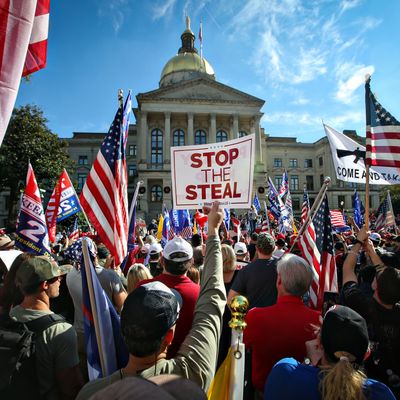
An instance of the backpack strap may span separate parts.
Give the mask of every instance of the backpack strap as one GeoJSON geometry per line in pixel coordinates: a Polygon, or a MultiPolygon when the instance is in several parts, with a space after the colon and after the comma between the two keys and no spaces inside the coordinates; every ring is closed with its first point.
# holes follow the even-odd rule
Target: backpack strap
{"type": "Polygon", "coordinates": [[[34,333],[38,334],[42,332],[53,325],[54,325],[61,322],[65,322],[65,320],[62,316],[52,313],[54,314],[49,314],[25,323],[29,330],[33,331],[34,333]]]}

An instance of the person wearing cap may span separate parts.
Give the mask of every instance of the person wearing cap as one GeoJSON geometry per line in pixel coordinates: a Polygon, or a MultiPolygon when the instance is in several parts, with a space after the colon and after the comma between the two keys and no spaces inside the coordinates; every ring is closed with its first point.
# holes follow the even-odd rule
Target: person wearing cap
{"type": "MultiPolygon", "coordinates": [[[[208,215],[208,234],[204,267],[200,295],[196,304],[192,328],[181,346],[176,357],[168,360],[166,356],[167,349],[173,339],[176,322],[179,316],[179,294],[168,288],[160,282],[153,282],[140,286],[127,296],[121,316],[121,331],[130,354],[127,366],[107,377],[92,381],[85,385],[79,394],[76,400],[86,400],[101,389],[127,377],[138,375],[147,378],[155,375],[170,374],[175,374],[192,380],[201,386],[203,390],[207,390],[215,373],[215,369],[222,318],[226,299],[222,273],[222,260],[219,235],[219,228],[223,220],[223,212],[217,203],[214,203],[208,215]]],[[[178,254],[167,250],[167,257],[186,258],[185,252],[178,254]]]]}
{"type": "Polygon", "coordinates": [[[276,247],[273,253],[273,257],[276,259],[280,259],[285,253],[287,249],[286,248],[286,243],[284,238],[280,237],[278,237],[275,243],[276,243],[276,247]]]}
{"type": "Polygon", "coordinates": [[[364,226],[358,233],[356,242],[348,254],[343,266],[343,282],[342,295],[344,304],[361,314],[367,322],[371,340],[374,344],[372,348],[372,354],[365,365],[368,376],[379,380],[390,386],[397,396],[400,397],[400,364],[399,360],[400,348],[400,296],[400,270],[396,268],[385,266],[377,253],[374,245],[368,240],[369,234],[364,226]],[[372,264],[371,269],[375,269],[375,276],[372,283],[372,298],[365,294],[361,288],[355,270],[358,255],[363,246],[372,264]]]}
{"type": "Polygon", "coordinates": [[[155,277],[159,275],[163,272],[163,269],[161,263],[161,258],[163,249],[161,245],[161,244],[156,242],[156,243],[151,244],[149,248],[149,264],[150,272],[153,277],[155,277]]]}
{"type": "Polygon", "coordinates": [[[331,400],[335,399],[352,400],[362,399],[377,400],[395,400],[394,395],[386,385],[373,379],[369,379],[362,371],[361,367],[368,352],[369,339],[367,326],[364,318],[348,307],[335,305],[325,314],[320,333],[315,340],[307,342],[308,357],[303,364],[292,358],[285,358],[279,361],[273,368],[267,380],[264,391],[264,400],[289,400],[296,399],[319,400],[331,400]]]}
{"type": "Polygon", "coordinates": [[[236,263],[237,269],[240,269],[249,264],[248,260],[248,250],[246,244],[242,242],[236,242],[234,246],[234,251],[236,258],[236,263]]]}
{"type": "Polygon", "coordinates": [[[276,285],[278,293],[277,304],[268,307],[254,308],[249,311],[246,316],[247,325],[243,338],[246,349],[252,350],[252,378],[253,386],[262,394],[266,379],[274,364],[285,356],[290,355],[297,360],[302,361],[306,355],[305,342],[314,338],[313,325],[318,326],[319,322],[320,312],[311,309],[304,305],[302,297],[308,291],[312,281],[313,273],[311,266],[302,258],[293,254],[286,254],[277,262],[277,280],[276,285]]]}
{"type": "Polygon", "coordinates": [[[163,273],[150,280],[143,280],[139,285],[147,283],[151,281],[158,281],[164,283],[167,287],[177,290],[183,298],[183,306],[180,313],[180,317],[177,323],[173,340],[168,349],[167,357],[171,358],[175,356],[180,346],[191,329],[196,302],[198,298],[200,290],[200,286],[192,281],[187,275],[189,269],[193,263],[193,249],[190,243],[176,235],[172,240],[168,241],[165,247],[160,261],[163,268],[163,273]]]}
{"type": "MultiPolygon", "coordinates": [[[[61,399],[74,399],[84,382],[80,373],[76,331],[68,322],[58,322],[43,331],[36,340],[36,363],[41,395],[46,399],[52,400],[61,399]]],[[[36,256],[25,259],[19,267],[16,274],[16,281],[23,295],[23,299],[20,305],[13,307],[8,314],[17,321],[22,323],[33,321],[50,314],[54,314],[50,309],[50,299],[57,297],[59,294],[60,280],[66,272],[45,256],[36,256]]]]}
{"type": "Polygon", "coordinates": [[[374,233],[370,233],[369,238],[372,242],[375,248],[380,248],[381,241],[382,239],[380,234],[376,232],[372,232],[374,233]]]}
{"type": "Polygon", "coordinates": [[[263,307],[275,304],[277,296],[276,281],[277,276],[276,267],[276,260],[272,258],[272,254],[275,248],[275,240],[269,233],[263,233],[258,236],[256,248],[257,259],[241,269],[233,283],[228,295],[228,299],[227,303],[230,304],[232,298],[239,294],[247,297],[249,304],[249,309],[256,307],[263,307]]]}

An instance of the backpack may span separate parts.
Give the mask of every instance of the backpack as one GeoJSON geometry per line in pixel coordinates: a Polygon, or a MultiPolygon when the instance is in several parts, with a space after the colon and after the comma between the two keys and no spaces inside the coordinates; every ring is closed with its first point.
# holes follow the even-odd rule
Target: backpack
{"type": "Polygon", "coordinates": [[[36,400],[41,398],[36,365],[36,339],[45,330],[51,326],[61,322],[65,322],[64,318],[56,314],[49,314],[25,323],[18,322],[14,320],[7,315],[0,323],[0,399],[23,399],[36,400]]]}

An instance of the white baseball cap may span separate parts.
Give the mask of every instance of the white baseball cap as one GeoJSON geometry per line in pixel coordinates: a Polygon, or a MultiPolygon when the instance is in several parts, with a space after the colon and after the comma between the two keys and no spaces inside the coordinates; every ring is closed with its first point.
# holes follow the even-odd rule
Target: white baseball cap
{"type": "Polygon", "coordinates": [[[375,241],[377,242],[381,241],[381,235],[378,233],[374,232],[372,233],[371,233],[369,237],[371,241],[375,241]]]}
{"type": "Polygon", "coordinates": [[[236,255],[242,255],[246,254],[248,250],[247,251],[247,246],[242,242],[237,242],[234,246],[234,251],[236,255]]]}
{"type": "Polygon", "coordinates": [[[162,250],[162,246],[158,243],[154,243],[150,245],[149,251],[150,255],[153,255],[161,253],[163,249],[162,250]]]}
{"type": "Polygon", "coordinates": [[[174,238],[167,243],[163,252],[164,259],[180,262],[190,260],[193,256],[193,249],[191,245],[185,240],[179,236],[175,236],[174,238]],[[174,253],[182,253],[186,255],[178,258],[172,257],[174,253]]]}

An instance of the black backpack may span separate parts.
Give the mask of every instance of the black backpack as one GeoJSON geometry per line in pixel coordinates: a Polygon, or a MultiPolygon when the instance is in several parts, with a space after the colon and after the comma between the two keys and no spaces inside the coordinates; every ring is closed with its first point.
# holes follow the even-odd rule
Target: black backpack
{"type": "Polygon", "coordinates": [[[43,331],[51,326],[60,322],[65,322],[64,318],[56,314],[49,314],[25,323],[17,322],[6,315],[0,322],[0,399],[23,399],[36,400],[41,398],[36,365],[36,347],[35,343],[36,339],[43,331]]]}

